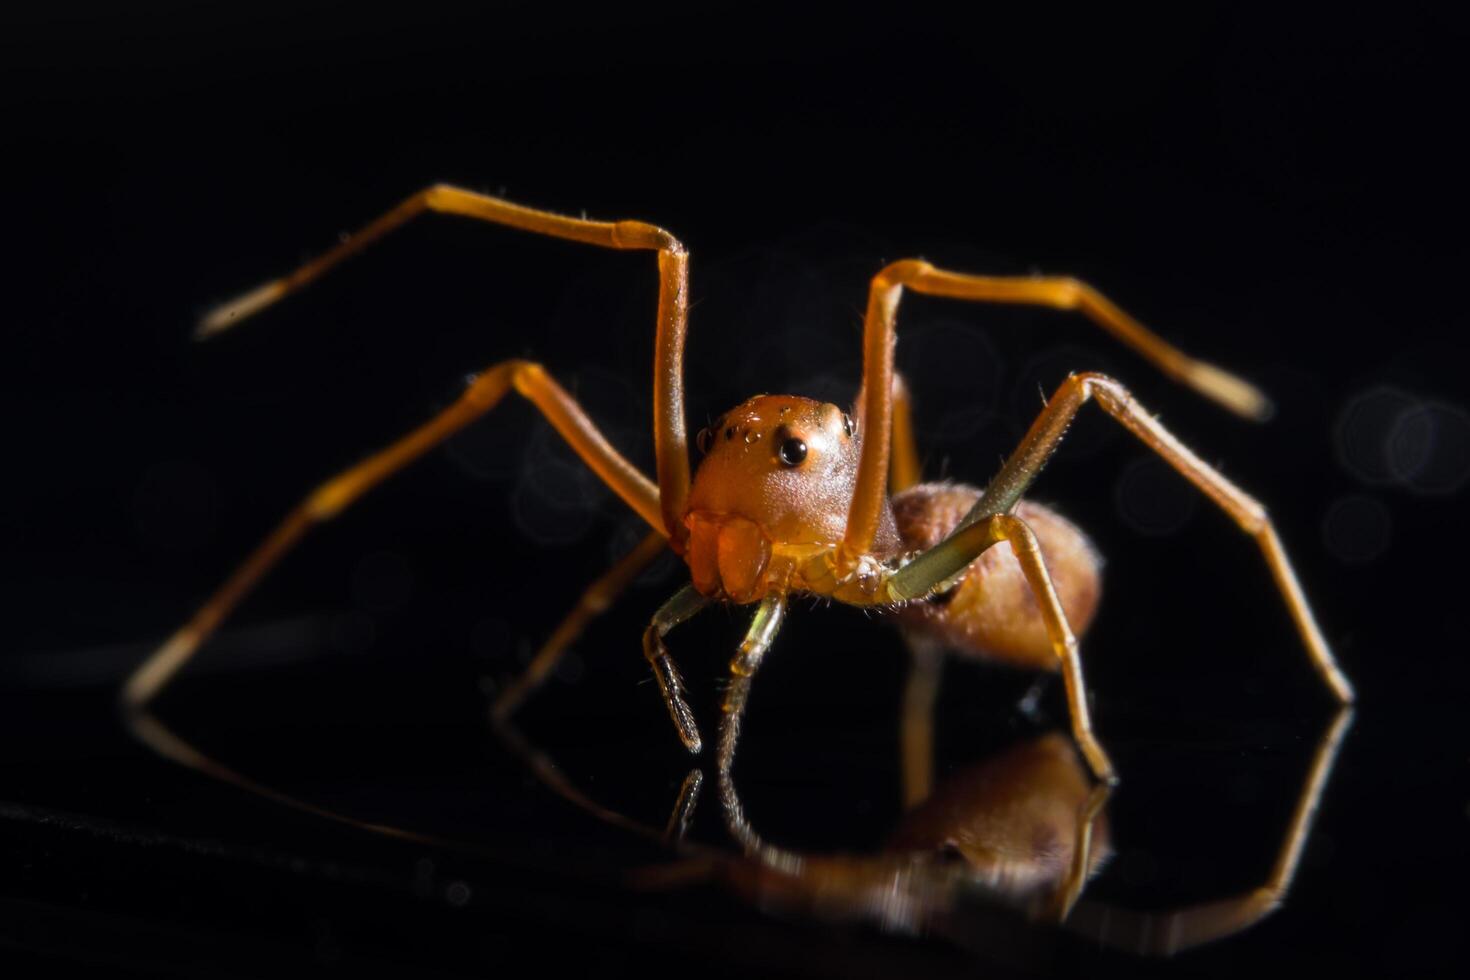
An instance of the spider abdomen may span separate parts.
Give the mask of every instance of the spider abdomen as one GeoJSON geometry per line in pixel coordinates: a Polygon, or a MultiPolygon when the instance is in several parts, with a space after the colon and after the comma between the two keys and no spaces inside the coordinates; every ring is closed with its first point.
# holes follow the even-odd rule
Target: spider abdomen
{"type": "MultiPolygon", "coordinates": [[[[939,640],[958,654],[992,659],[1033,670],[1058,670],[1060,663],[1053,649],[1035,597],[1008,542],[1002,542],[980,554],[956,585],[940,595],[908,604],[896,614],[903,626],[939,640]]],[[[1080,638],[1095,613],[1101,589],[1101,558],[1082,530],[1047,507],[1024,500],[1013,511],[1035,534],[1070,626],[1080,638]]],[[[899,493],[891,500],[899,532],[909,550],[928,550],[946,537],[980,496],[979,488],[957,483],[925,483],[899,493]]]]}

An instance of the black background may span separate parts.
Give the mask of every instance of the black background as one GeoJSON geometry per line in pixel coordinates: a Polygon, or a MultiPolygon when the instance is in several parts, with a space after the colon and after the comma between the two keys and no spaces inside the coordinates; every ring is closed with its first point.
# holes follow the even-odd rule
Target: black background
{"type": "MultiPolygon", "coordinates": [[[[1362,703],[1290,900],[1256,931],[1145,969],[1221,976],[1276,963],[1354,975],[1451,966],[1460,953],[1467,809],[1462,530],[1467,455],[1462,284],[1466,258],[1463,21],[1423,10],[1366,20],[1200,6],[1161,15],[968,8],[962,13],[789,12],[737,5],[636,12],[511,5],[467,13],[427,3],[388,13],[345,4],[223,10],[51,8],[0,23],[5,191],[3,582],[3,903],[0,938],[18,967],[72,958],[127,971],[206,975],[331,967],[484,974],[518,955],[617,972],[677,970],[820,973],[1146,968],[1059,937],[1039,960],[759,915],[710,885],[686,895],[629,893],[617,873],[671,858],[548,795],[483,729],[483,702],[639,527],[523,404],[508,405],[310,540],[254,595],[166,705],[172,720],[254,777],[354,815],[472,842],[468,847],[398,843],[305,816],[161,762],[130,742],[113,721],[110,692],[308,487],[447,404],[467,373],[511,355],[542,359],[635,461],[647,467],[653,261],[428,218],[232,336],[192,344],[192,321],[212,304],[289,267],[421,186],[442,179],[566,213],[652,221],[676,231],[694,255],[688,401],[691,426],[761,389],[851,397],[867,277],[908,254],[974,271],[1070,273],[1087,279],[1185,349],[1258,380],[1278,401],[1275,420],[1251,426],[1202,403],[1073,317],[908,299],[898,358],[912,380],[928,475],[983,482],[1067,370],[1106,369],[1269,507],[1362,703]]],[[[1121,855],[1094,891],[1130,907],[1155,908],[1241,890],[1264,878],[1314,742],[1332,713],[1250,542],[1106,420],[1084,418],[1035,491],[1090,530],[1108,561],[1104,609],[1083,647],[1101,733],[1126,779],[1112,810],[1121,855]]],[[[850,611],[798,608],[759,682],[742,769],[755,818],[769,836],[814,850],[875,848],[897,814],[893,721],[904,662],[896,634],[850,611]]],[[[638,657],[637,632],[681,574],[668,562],[636,587],[524,715],[527,730],[594,796],[643,823],[659,824],[686,767],[638,657]]],[[[955,766],[1026,730],[1010,708],[1027,679],[970,665],[951,671],[941,706],[942,753],[955,766]]],[[[700,715],[713,724],[719,675],[744,621],[732,611],[676,633],[700,715]]],[[[711,796],[702,832],[719,839],[711,796]]]]}

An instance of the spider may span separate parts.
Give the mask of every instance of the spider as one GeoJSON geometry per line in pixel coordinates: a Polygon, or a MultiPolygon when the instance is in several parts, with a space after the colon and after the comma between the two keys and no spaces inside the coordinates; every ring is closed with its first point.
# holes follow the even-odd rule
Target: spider
{"type": "MultiPolygon", "coordinates": [[[[545,676],[576,637],[666,547],[684,559],[693,579],[655,612],[642,645],[679,738],[692,754],[703,741],[664,637],[714,601],[756,606],[750,626],[729,668],[738,680],[751,677],[780,629],[791,595],[805,593],[893,613],[920,652],[942,644],[960,653],[1063,674],[1073,736],[1097,779],[1115,782],[1115,770],[1092,730],[1077,639],[1096,609],[1100,562],[1083,533],[1052,510],[1022,499],[1081,406],[1093,400],[1229,514],[1258,544],[1317,671],[1341,702],[1350,702],[1353,689],[1333,659],[1265,509],[1188,450],[1112,378],[1096,373],[1073,374],[1060,385],[1006,464],[985,488],[921,482],[907,392],[894,370],[896,315],[904,290],[976,302],[1028,304],[1078,311],[1173,378],[1246,418],[1265,417],[1269,400],[1248,382],[1178,351],[1085,283],[1068,278],[982,276],[944,270],[916,258],[888,264],[872,278],[864,324],[862,385],[852,411],[793,395],[756,395],[729,411],[696,438],[703,458],[691,480],[682,377],[688,306],[688,252],[664,229],[638,221],[605,222],[567,217],[447,185],[435,185],[411,196],[323,255],[212,310],[200,321],[199,336],[216,334],[288,296],[421,213],[444,213],[607,248],[655,252],[659,276],[653,395],[656,480],[650,480],[621,455],[541,364],[504,360],[478,374],[455,403],[420,427],[323,483],[305,497],[187,622],[128,678],[122,705],[135,719],[248,592],[312,526],[335,517],[369,490],[490,410],[512,389],[533,403],[584,462],[652,528],[647,537],[588,589],[519,679],[505,690],[491,713],[503,720],[545,676]]],[[[927,735],[916,729],[905,733],[905,756],[923,754],[927,735]]],[[[745,685],[735,684],[723,708],[737,715],[745,685]]],[[[734,738],[721,738],[721,763],[733,752],[734,738]]]]}

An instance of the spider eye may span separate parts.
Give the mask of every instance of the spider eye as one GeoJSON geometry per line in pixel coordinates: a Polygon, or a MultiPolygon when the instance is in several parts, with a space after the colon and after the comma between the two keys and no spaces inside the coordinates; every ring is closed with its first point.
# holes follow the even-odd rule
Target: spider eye
{"type": "Polygon", "coordinates": [[[849,439],[854,435],[855,427],[853,420],[849,414],[843,412],[842,421],[845,434],[849,439]]]}
{"type": "Polygon", "coordinates": [[[783,465],[790,467],[798,466],[805,460],[808,450],[807,444],[801,438],[792,436],[786,439],[780,443],[777,453],[778,458],[783,465]]]}
{"type": "Polygon", "coordinates": [[[713,437],[712,429],[706,427],[698,432],[696,439],[696,444],[698,449],[701,454],[707,454],[709,450],[713,437]]]}

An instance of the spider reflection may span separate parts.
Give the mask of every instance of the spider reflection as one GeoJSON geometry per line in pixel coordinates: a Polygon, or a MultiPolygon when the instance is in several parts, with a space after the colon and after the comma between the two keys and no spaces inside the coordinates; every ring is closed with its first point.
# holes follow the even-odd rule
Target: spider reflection
{"type": "MultiPolygon", "coordinates": [[[[1146,955],[1168,955],[1245,930],[1279,907],[1291,886],[1340,745],[1351,723],[1352,709],[1341,709],[1320,737],[1268,876],[1260,885],[1244,893],[1185,907],[1149,913],[1121,909],[1083,897],[1084,890],[1113,854],[1112,831],[1105,811],[1111,788],[1093,782],[1071,741],[1056,731],[1018,743],[927,786],[930,770],[904,773],[906,795],[919,797],[875,853],[809,855],[766,841],[746,816],[731,770],[746,694],[738,682],[727,694],[717,777],[719,805],[726,829],[742,848],[739,855],[683,839],[704,782],[700,769],[690,772],[662,835],[675,843],[684,858],[673,865],[639,872],[633,878],[641,887],[668,888],[715,881],[766,911],[827,921],[867,922],[901,934],[938,934],[968,947],[981,935],[994,935],[996,915],[1019,912],[1034,921],[1054,923],[1101,944],[1146,955]]],[[[505,724],[501,733],[551,788],[590,812],[629,828],[636,823],[589,800],[515,729],[505,724]]],[[[649,836],[661,833],[653,827],[639,828],[649,836]]]]}

